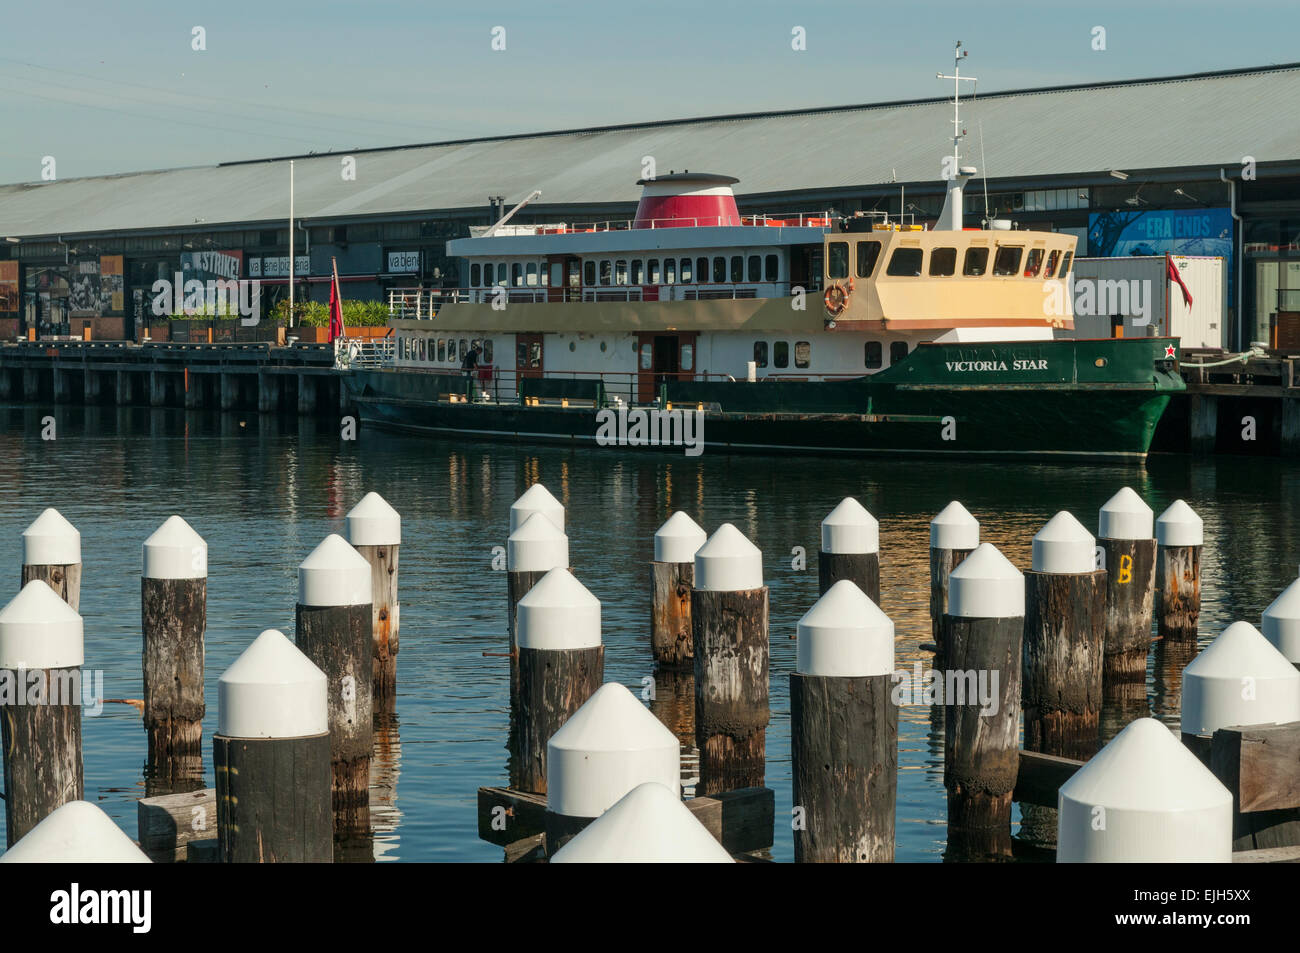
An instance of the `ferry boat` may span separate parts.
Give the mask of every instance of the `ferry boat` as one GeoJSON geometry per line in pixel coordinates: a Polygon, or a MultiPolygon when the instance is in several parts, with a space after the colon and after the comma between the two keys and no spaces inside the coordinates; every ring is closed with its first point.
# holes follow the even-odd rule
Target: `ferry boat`
{"type": "Polygon", "coordinates": [[[944,207],[934,228],[875,214],[740,215],[729,175],[684,171],[644,179],[636,216],[627,222],[510,225],[514,212],[447,245],[469,279],[430,317],[393,319],[390,351],[380,366],[352,366],[345,380],[365,424],[406,431],[684,451],[727,450],[1143,458],[1171,395],[1186,388],[1178,372],[1177,338],[1073,339],[1068,279],[1077,241],[1072,235],[1013,229],[1006,221],[963,227],[963,188],[977,170],[960,164],[959,88],[954,100],[953,151],[944,207]],[[464,354],[477,346],[478,370],[462,371],[464,354]]]}

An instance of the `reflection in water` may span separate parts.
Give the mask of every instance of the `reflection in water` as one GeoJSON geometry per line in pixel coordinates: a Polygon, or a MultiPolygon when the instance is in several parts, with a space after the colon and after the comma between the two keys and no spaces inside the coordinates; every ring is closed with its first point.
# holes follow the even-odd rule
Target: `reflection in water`
{"type": "Polygon", "coordinates": [[[1125,727],[1132,722],[1151,715],[1146,682],[1120,682],[1118,683],[1104,683],[1102,706],[1100,718],[1100,739],[1103,746],[1111,740],[1125,727]]]}
{"type": "Polygon", "coordinates": [[[400,840],[399,831],[403,815],[397,804],[397,784],[401,769],[401,746],[398,715],[394,712],[376,712],[374,724],[374,747],[371,761],[370,786],[370,814],[374,843],[374,860],[396,860],[400,840]]]}
{"type": "Polygon", "coordinates": [[[1153,691],[1152,706],[1155,717],[1175,729],[1180,723],[1181,697],[1183,670],[1197,656],[1198,642],[1191,640],[1160,639],[1155,643],[1153,653],[1153,691]]]}
{"type": "Polygon", "coordinates": [[[653,692],[650,697],[649,707],[652,713],[677,736],[681,749],[681,782],[684,793],[692,796],[699,777],[699,753],[695,740],[695,680],[693,672],[659,669],[653,676],[653,692]]]}

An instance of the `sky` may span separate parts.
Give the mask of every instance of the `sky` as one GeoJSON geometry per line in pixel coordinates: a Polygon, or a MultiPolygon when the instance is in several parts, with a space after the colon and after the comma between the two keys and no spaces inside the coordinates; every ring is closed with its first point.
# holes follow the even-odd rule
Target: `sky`
{"type": "Polygon", "coordinates": [[[969,52],[961,71],[977,77],[979,93],[1258,66],[1299,61],[1300,3],[1295,0],[1149,0],[1122,2],[849,0],[656,0],[652,3],[486,0],[455,4],[406,0],[269,0],[85,2],[6,0],[0,14],[0,183],[206,165],[227,161],[719,114],[944,96],[952,90],[935,73],[950,73],[955,40],[969,52]]]}

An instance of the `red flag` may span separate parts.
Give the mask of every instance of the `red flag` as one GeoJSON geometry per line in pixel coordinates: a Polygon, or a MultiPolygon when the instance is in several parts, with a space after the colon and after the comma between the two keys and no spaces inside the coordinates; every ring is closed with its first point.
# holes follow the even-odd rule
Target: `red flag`
{"type": "Polygon", "coordinates": [[[345,336],[341,306],[341,295],[339,287],[336,264],[334,264],[333,278],[331,285],[329,305],[330,322],[329,327],[329,339],[332,343],[336,338],[345,336]]]}
{"type": "Polygon", "coordinates": [[[1184,302],[1186,307],[1190,308],[1193,302],[1193,298],[1171,256],[1166,255],[1167,261],[1167,275],[1169,279],[1177,283],[1180,287],[1182,291],[1184,302]]]}

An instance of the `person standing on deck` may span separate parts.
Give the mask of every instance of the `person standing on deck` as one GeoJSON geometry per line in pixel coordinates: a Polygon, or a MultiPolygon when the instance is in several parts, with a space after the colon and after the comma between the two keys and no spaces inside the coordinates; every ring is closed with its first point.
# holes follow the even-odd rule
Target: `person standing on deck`
{"type": "Polygon", "coordinates": [[[478,397],[477,370],[480,347],[476,341],[465,354],[462,360],[462,369],[471,382],[471,392],[474,399],[478,397]]]}

